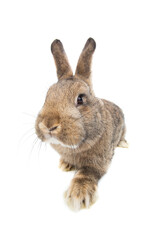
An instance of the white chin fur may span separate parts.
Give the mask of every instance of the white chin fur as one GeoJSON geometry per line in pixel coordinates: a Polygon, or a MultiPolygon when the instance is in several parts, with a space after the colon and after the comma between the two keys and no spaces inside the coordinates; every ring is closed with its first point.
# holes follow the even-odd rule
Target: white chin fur
{"type": "Polygon", "coordinates": [[[78,145],[68,145],[64,144],[55,138],[53,137],[49,137],[51,138],[47,138],[45,142],[51,144],[61,145],[62,146],[68,148],[75,149],[80,145],[76,144],[78,145]]]}

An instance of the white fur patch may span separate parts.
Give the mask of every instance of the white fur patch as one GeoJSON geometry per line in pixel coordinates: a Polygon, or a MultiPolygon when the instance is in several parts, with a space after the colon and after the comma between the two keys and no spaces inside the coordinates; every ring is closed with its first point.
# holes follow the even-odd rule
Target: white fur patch
{"type": "Polygon", "coordinates": [[[129,144],[125,141],[120,141],[118,145],[118,147],[127,148],[129,147],[129,144]]]}
{"type": "Polygon", "coordinates": [[[78,211],[83,208],[88,208],[93,204],[95,203],[98,197],[98,195],[97,191],[95,191],[92,197],[92,200],[90,197],[88,193],[87,193],[83,196],[79,197],[72,195],[71,190],[70,192],[70,188],[64,193],[64,197],[65,201],[71,210],[76,211],[78,211]]]}
{"type": "Polygon", "coordinates": [[[58,144],[62,146],[68,148],[75,149],[80,145],[76,144],[78,145],[67,145],[62,143],[62,142],[58,140],[54,137],[50,137],[46,136],[47,140],[46,138],[46,143],[53,144],[59,145],[58,144]]]}

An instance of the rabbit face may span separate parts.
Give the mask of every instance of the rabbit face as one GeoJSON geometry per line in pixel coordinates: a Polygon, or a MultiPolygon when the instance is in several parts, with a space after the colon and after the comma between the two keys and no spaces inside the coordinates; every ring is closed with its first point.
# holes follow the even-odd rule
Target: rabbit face
{"type": "MultiPolygon", "coordinates": [[[[94,115],[93,110],[93,103],[97,101],[95,97],[90,93],[90,89],[84,81],[80,80],[73,79],[71,80],[63,80],[51,86],[48,91],[45,102],[37,118],[36,123],[36,132],[38,137],[43,141],[53,144],[59,144],[65,147],[72,148],[76,148],[80,146],[83,141],[87,138],[89,125],[93,122],[94,115]]],[[[90,130],[92,128],[90,125],[90,130]]]]}

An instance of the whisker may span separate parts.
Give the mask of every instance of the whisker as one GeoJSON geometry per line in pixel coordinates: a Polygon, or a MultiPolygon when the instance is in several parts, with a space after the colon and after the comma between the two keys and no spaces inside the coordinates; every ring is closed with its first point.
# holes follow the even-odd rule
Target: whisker
{"type": "Polygon", "coordinates": [[[22,124],[26,125],[30,125],[28,124],[34,125],[36,123],[34,122],[25,122],[22,124]]]}
{"type": "Polygon", "coordinates": [[[39,139],[38,138],[37,136],[34,141],[33,142],[33,143],[30,154],[29,153],[29,158],[31,158],[31,155],[36,144],[39,139]]]}
{"type": "Polygon", "coordinates": [[[33,133],[27,137],[26,138],[23,142],[23,144],[34,135],[36,134],[34,133],[33,133]]]}
{"type": "Polygon", "coordinates": [[[24,112],[21,113],[31,117],[36,118],[36,116],[32,114],[24,112]]]}
{"type": "Polygon", "coordinates": [[[33,126],[32,128],[28,129],[21,137],[19,140],[19,145],[21,143],[25,144],[23,143],[27,141],[25,140],[27,140],[32,136],[36,133],[33,133],[31,135],[30,132],[34,130],[33,126]],[[28,134],[30,135],[28,136],[27,137],[28,134]]]}
{"type": "Polygon", "coordinates": [[[45,152],[47,148],[47,145],[45,141],[44,148],[45,146],[45,152]]]}
{"type": "Polygon", "coordinates": [[[38,161],[39,160],[41,147],[42,147],[42,141],[39,142],[38,157],[38,161]]]}

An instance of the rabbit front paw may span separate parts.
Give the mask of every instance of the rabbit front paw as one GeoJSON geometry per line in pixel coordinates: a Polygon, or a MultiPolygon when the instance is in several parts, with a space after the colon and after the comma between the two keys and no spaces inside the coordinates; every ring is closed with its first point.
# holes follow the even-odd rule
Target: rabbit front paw
{"type": "Polygon", "coordinates": [[[61,158],[59,164],[59,168],[63,171],[70,171],[75,170],[75,167],[72,165],[66,162],[61,158]]]}
{"type": "Polygon", "coordinates": [[[70,186],[69,189],[65,192],[64,196],[67,204],[72,210],[77,211],[83,208],[88,208],[96,201],[97,197],[97,187],[96,185],[91,179],[87,178],[77,178],[75,177],[72,181],[70,186]]]}

